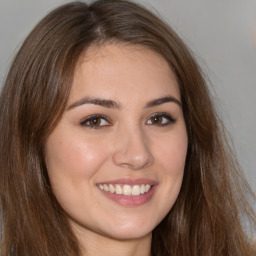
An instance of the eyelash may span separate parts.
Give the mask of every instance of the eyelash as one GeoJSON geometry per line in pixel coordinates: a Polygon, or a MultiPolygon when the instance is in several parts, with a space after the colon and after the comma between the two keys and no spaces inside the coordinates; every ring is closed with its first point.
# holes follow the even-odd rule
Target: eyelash
{"type": "MultiPolygon", "coordinates": [[[[83,126],[87,127],[91,129],[99,129],[103,128],[107,126],[111,126],[111,123],[106,116],[98,114],[96,114],[88,117],[79,124],[82,126],[83,126]],[[102,125],[102,120],[107,123],[102,125]],[[89,122],[95,122],[93,123],[89,124],[91,123],[89,122]]],[[[157,113],[153,115],[146,121],[146,125],[153,125],[157,126],[162,127],[168,126],[175,123],[176,121],[177,120],[170,115],[166,113],[157,113]],[[164,121],[165,123],[153,123],[154,120],[155,122],[157,118],[161,118],[160,121],[162,122],[164,118],[165,120],[164,121]],[[151,123],[147,123],[150,122],[151,120],[151,123]]]]}
{"type": "Polygon", "coordinates": [[[111,124],[107,117],[104,116],[99,114],[95,114],[97,115],[92,115],[88,117],[79,124],[82,126],[83,126],[93,129],[99,129],[103,127],[110,126],[111,124]],[[96,124],[89,124],[87,123],[92,122],[96,120],[98,120],[99,121],[100,119],[103,120],[109,124],[100,125],[96,124]]]}
{"type": "Polygon", "coordinates": [[[177,120],[170,115],[171,114],[163,113],[157,113],[153,115],[147,120],[147,122],[146,123],[150,121],[151,119],[151,124],[147,124],[149,125],[153,125],[163,127],[168,126],[175,123],[176,121],[177,120]],[[156,124],[158,123],[153,124],[152,121],[153,120],[157,118],[161,118],[162,121],[163,118],[166,119],[165,123],[164,123],[156,124]]]}

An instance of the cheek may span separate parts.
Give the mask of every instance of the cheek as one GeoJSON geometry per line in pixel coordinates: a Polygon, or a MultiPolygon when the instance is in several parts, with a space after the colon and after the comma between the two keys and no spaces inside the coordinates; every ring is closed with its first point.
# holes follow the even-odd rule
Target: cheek
{"type": "Polygon", "coordinates": [[[78,138],[69,134],[69,136],[65,136],[65,134],[58,136],[54,136],[54,133],[53,136],[50,136],[47,142],[46,147],[46,163],[50,179],[51,178],[59,178],[72,176],[72,180],[76,177],[91,177],[100,167],[105,160],[107,156],[107,152],[102,149],[102,144],[93,142],[88,138],[84,139],[81,137],[78,138]]]}
{"type": "Polygon", "coordinates": [[[102,143],[92,143],[92,139],[86,138],[80,134],[79,135],[70,133],[69,134],[62,132],[64,129],[60,132],[52,133],[48,139],[45,148],[46,156],[45,156],[48,173],[52,189],[58,201],[62,207],[70,216],[74,216],[74,209],[79,213],[84,212],[86,208],[92,209],[96,206],[93,205],[93,200],[89,200],[92,196],[93,193],[91,184],[93,184],[95,176],[102,166],[108,155],[107,150],[102,150],[102,143]]]}
{"type": "Polygon", "coordinates": [[[159,181],[159,189],[157,192],[157,197],[156,207],[160,210],[155,213],[155,218],[160,221],[166,216],[173,206],[179,194],[183,178],[187,149],[187,136],[185,128],[177,131],[167,136],[159,138],[153,142],[155,155],[156,170],[158,175],[159,181]]]}
{"type": "Polygon", "coordinates": [[[171,136],[165,138],[162,142],[157,144],[157,148],[155,150],[156,158],[158,162],[162,165],[162,168],[166,174],[167,175],[171,175],[174,179],[176,175],[179,177],[183,174],[185,163],[187,151],[187,142],[188,144],[186,132],[185,130],[174,134],[171,136]]]}
{"type": "Polygon", "coordinates": [[[187,135],[185,129],[182,129],[170,136],[166,137],[163,143],[158,143],[158,149],[155,150],[156,154],[156,159],[159,164],[160,170],[162,170],[161,180],[164,185],[163,199],[170,202],[169,206],[166,205],[167,208],[172,206],[174,202],[175,202],[180,190],[183,178],[185,164],[187,151],[187,135]]]}

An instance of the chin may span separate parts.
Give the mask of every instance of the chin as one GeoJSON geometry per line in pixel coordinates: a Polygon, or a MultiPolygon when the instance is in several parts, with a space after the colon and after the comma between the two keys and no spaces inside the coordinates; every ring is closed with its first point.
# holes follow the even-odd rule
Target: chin
{"type": "Polygon", "coordinates": [[[149,235],[151,235],[152,232],[155,227],[153,226],[149,226],[144,224],[133,222],[132,223],[132,219],[130,222],[120,225],[115,224],[114,227],[109,227],[109,228],[105,233],[104,235],[111,237],[118,240],[128,240],[139,239],[149,235]]]}
{"type": "Polygon", "coordinates": [[[148,231],[140,230],[136,230],[132,229],[134,230],[120,230],[116,232],[112,232],[104,235],[116,240],[134,240],[141,239],[147,236],[150,236],[152,232],[152,230],[146,230],[148,231]]]}

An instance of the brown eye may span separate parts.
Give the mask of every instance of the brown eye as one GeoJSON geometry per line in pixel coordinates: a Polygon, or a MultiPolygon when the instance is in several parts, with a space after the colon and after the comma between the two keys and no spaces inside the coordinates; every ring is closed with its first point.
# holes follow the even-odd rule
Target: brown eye
{"type": "Polygon", "coordinates": [[[92,118],[86,122],[88,123],[86,124],[93,126],[99,126],[100,125],[102,120],[101,119],[100,117],[94,117],[96,118],[92,118]]]}
{"type": "Polygon", "coordinates": [[[151,123],[154,124],[162,124],[163,120],[164,119],[160,116],[155,116],[151,117],[151,123]]]}
{"type": "Polygon", "coordinates": [[[94,115],[95,116],[91,116],[87,118],[79,124],[81,124],[81,126],[85,126],[91,128],[100,128],[105,126],[109,126],[110,124],[106,118],[102,116],[94,115]]]}
{"type": "Polygon", "coordinates": [[[156,114],[152,116],[151,116],[149,120],[147,120],[146,124],[148,125],[165,126],[170,125],[174,123],[175,123],[176,119],[175,119],[171,116],[169,114],[163,113],[159,113],[161,114],[156,114]]]}

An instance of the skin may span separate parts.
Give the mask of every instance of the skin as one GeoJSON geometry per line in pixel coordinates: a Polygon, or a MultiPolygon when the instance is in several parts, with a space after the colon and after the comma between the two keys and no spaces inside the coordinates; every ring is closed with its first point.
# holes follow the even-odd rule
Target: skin
{"type": "Polygon", "coordinates": [[[108,44],[98,47],[90,48],[80,59],[76,67],[73,84],[67,107],[60,121],[48,138],[45,147],[46,157],[46,163],[53,192],[66,213],[72,227],[87,255],[150,255],[150,250],[152,230],[159,224],[172,207],[179,193],[182,181],[187,149],[187,134],[181,106],[178,86],[175,76],[164,59],[152,51],[141,46],[114,44],[108,44]],[[150,200],[140,206],[124,206],[110,199],[96,186],[103,181],[114,180],[123,178],[142,179],[149,179],[155,182],[155,190],[150,200]],[[106,99],[116,102],[104,106],[83,101],[85,97],[106,99]],[[93,126],[88,117],[97,113],[105,117],[93,119],[98,124],[93,126]],[[174,101],[160,102],[149,105],[155,99],[173,97],[174,101]],[[158,114],[165,113],[165,117],[158,114]],[[151,118],[157,114],[157,118],[151,118]]]}

